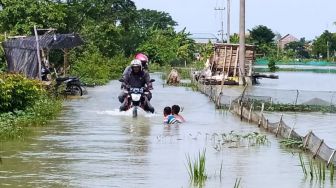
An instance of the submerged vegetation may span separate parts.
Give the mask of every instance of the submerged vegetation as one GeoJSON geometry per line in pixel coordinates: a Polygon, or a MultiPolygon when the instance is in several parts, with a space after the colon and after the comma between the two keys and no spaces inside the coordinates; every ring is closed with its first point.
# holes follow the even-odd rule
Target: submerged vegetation
{"type": "Polygon", "coordinates": [[[318,181],[325,181],[328,173],[327,171],[329,171],[329,175],[330,181],[332,184],[334,180],[334,164],[330,164],[329,167],[327,166],[326,162],[321,161],[312,159],[309,159],[306,163],[301,153],[299,153],[299,156],[300,166],[305,177],[309,177],[311,181],[312,180],[314,179],[318,181]]]}
{"type": "Polygon", "coordinates": [[[304,149],[303,141],[302,140],[298,140],[293,138],[286,138],[288,139],[284,139],[280,141],[280,144],[285,147],[287,148],[294,149],[304,149]]]}
{"type": "MultiPolygon", "coordinates": [[[[259,111],[260,111],[262,107],[262,103],[264,103],[264,111],[268,111],[273,112],[277,111],[280,112],[313,112],[332,113],[336,113],[336,106],[331,104],[329,105],[321,105],[315,104],[317,105],[299,104],[282,104],[278,103],[266,102],[254,100],[253,103],[253,109],[259,111]]],[[[247,107],[250,108],[250,105],[247,107]]]]}
{"type": "Polygon", "coordinates": [[[241,186],[241,178],[236,178],[234,186],[234,188],[240,188],[241,186]]]}
{"type": "Polygon", "coordinates": [[[204,149],[203,152],[199,152],[198,155],[198,157],[193,160],[189,157],[191,156],[189,155],[186,156],[187,160],[187,168],[190,180],[194,185],[198,186],[202,186],[207,179],[208,177],[206,173],[206,169],[205,167],[206,163],[206,159],[205,155],[206,151],[204,149]]]}
{"type": "Polygon", "coordinates": [[[218,151],[221,151],[225,146],[231,148],[257,146],[269,144],[269,142],[266,136],[257,132],[250,133],[244,134],[240,134],[233,131],[229,132],[231,133],[214,134],[212,138],[214,142],[213,144],[213,148],[218,151]]]}

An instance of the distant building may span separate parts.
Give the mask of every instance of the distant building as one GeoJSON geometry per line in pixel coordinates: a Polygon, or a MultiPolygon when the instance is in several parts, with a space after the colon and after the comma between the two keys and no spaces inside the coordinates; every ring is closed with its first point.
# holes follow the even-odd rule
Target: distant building
{"type": "Polygon", "coordinates": [[[298,39],[292,35],[288,34],[286,35],[279,40],[278,45],[281,49],[284,49],[286,45],[287,44],[291,42],[296,42],[300,40],[298,39]]]}

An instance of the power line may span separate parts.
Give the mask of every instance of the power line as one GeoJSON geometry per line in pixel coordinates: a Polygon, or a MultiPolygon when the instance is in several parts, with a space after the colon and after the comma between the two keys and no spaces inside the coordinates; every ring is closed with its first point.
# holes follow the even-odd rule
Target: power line
{"type": "Polygon", "coordinates": [[[223,8],[217,7],[213,9],[216,11],[220,11],[221,15],[221,28],[220,33],[221,37],[221,41],[224,42],[224,22],[223,13],[225,9],[226,8],[223,8]]]}

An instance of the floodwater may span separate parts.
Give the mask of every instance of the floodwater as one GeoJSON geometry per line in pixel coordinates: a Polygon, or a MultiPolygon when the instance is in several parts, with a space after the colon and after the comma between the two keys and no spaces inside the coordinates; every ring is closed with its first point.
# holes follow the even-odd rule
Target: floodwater
{"type": "MultiPolygon", "coordinates": [[[[264,79],[260,80],[260,85],[255,87],[253,93],[260,96],[262,95],[266,96],[270,96],[281,103],[282,102],[294,103],[296,99],[297,94],[296,90],[299,90],[297,102],[298,104],[311,101],[317,98],[331,104],[336,105],[336,74],[328,73],[298,72],[278,72],[279,78],[278,80],[264,79]]],[[[328,113],[320,113],[316,112],[312,113],[296,113],[286,112],[284,115],[284,121],[290,126],[294,126],[295,130],[302,135],[306,135],[311,130],[322,139],[324,139],[327,144],[333,148],[336,148],[336,139],[335,135],[336,131],[336,115],[328,113]]],[[[268,113],[268,118],[273,122],[279,121],[281,115],[278,113],[268,113]]]]}
{"type": "Polygon", "coordinates": [[[119,105],[117,99],[120,85],[116,80],[105,86],[88,89],[89,95],[87,99],[72,100],[65,102],[65,106],[61,116],[47,127],[35,129],[36,134],[28,136],[25,140],[0,143],[0,155],[2,159],[0,166],[0,187],[100,187],[168,187],[193,187],[190,183],[186,166],[187,162],[186,158],[187,154],[192,158],[205,149],[206,153],[206,170],[208,177],[204,187],[214,188],[219,187],[233,187],[237,178],[241,178],[242,187],[256,188],[265,187],[293,188],[302,187],[332,187],[329,181],[320,182],[306,180],[299,165],[298,155],[282,149],[274,136],[266,133],[270,143],[266,145],[254,146],[242,145],[238,147],[233,147],[226,145],[219,151],[213,148],[217,139],[216,134],[227,133],[233,130],[238,133],[261,132],[258,128],[245,122],[240,122],[239,118],[228,112],[216,111],[213,104],[206,96],[182,87],[163,87],[158,75],[154,75],[157,81],[154,85],[152,104],[158,110],[155,115],[142,115],[134,119],[127,113],[121,113],[117,110],[119,105]],[[162,110],[166,105],[180,104],[184,109],[182,113],[187,122],[178,126],[167,127],[162,124],[162,110]],[[221,163],[223,166],[221,179],[219,175],[221,163]]]}

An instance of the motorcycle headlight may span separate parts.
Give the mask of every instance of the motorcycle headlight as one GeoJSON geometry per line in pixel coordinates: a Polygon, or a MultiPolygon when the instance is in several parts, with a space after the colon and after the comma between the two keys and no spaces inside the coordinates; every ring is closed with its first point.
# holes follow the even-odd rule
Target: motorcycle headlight
{"type": "Polygon", "coordinates": [[[141,95],[142,94],[136,94],[132,93],[131,96],[132,100],[135,101],[140,101],[141,95]]]}

